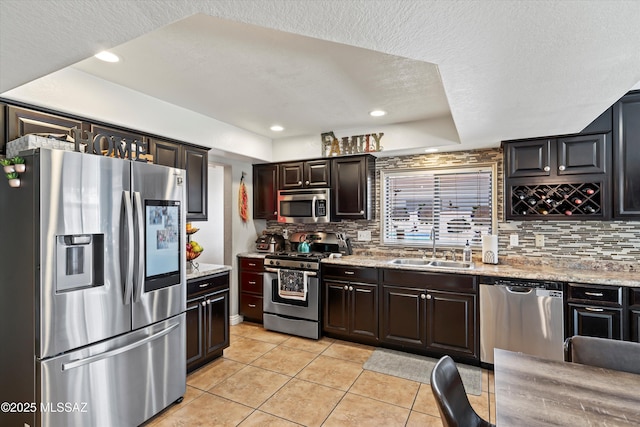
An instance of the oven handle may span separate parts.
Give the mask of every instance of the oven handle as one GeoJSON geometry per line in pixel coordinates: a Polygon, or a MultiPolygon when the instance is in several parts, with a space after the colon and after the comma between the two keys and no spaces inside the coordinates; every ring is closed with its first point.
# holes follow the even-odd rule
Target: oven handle
{"type": "MultiPolygon", "coordinates": [[[[264,267],[265,271],[275,273],[277,273],[281,270],[267,267],[264,267]]],[[[309,271],[305,271],[307,274],[307,276],[317,276],[317,273],[315,272],[309,271]]]]}

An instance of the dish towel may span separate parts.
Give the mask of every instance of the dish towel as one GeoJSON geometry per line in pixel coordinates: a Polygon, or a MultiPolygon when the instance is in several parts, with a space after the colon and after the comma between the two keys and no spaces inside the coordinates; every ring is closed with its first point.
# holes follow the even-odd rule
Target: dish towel
{"type": "Polygon", "coordinates": [[[280,269],[278,273],[278,294],[281,298],[305,301],[307,296],[307,290],[308,272],[293,270],[280,269]]]}

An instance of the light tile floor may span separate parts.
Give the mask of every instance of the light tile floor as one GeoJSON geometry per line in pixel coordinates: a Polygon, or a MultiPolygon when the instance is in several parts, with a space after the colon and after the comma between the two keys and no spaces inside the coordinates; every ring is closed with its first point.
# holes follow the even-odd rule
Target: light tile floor
{"type": "MultiPolygon", "coordinates": [[[[361,367],[375,348],[327,338],[311,340],[264,330],[260,325],[245,322],[231,327],[231,346],[224,351],[224,356],[190,374],[187,378],[187,389],[183,402],[172,406],[147,423],[145,427],[213,426],[441,426],[439,414],[429,385],[365,370],[361,367]]],[[[470,402],[479,415],[495,423],[495,406],[493,372],[482,370],[482,396],[469,395],[470,402]]]]}

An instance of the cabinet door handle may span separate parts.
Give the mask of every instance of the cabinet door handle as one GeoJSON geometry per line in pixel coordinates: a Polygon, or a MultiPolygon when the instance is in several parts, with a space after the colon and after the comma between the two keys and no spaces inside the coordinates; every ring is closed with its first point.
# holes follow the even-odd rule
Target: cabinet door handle
{"type": "Polygon", "coordinates": [[[420,294],[420,298],[424,300],[425,298],[426,300],[426,295],[424,294],[420,294]]]}
{"type": "Polygon", "coordinates": [[[353,275],[356,273],[352,271],[344,271],[344,274],[349,275],[353,275]]]}
{"type": "Polygon", "coordinates": [[[275,211],[274,210],[273,215],[277,215],[277,211],[275,211]]]}
{"type": "Polygon", "coordinates": [[[200,283],[199,288],[204,288],[209,286],[209,284],[201,284],[200,283]]]}
{"type": "Polygon", "coordinates": [[[345,291],[348,290],[348,286],[346,285],[345,284],[343,288],[345,291]]]}
{"type": "Polygon", "coordinates": [[[590,296],[599,297],[603,297],[603,293],[601,292],[593,292],[585,291],[585,295],[590,296]]]}
{"type": "Polygon", "coordinates": [[[353,291],[353,286],[349,286],[349,291],[353,291]]]}
{"type": "Polygon", "coordinates": [[[601,312],[605,310],[601,308],[586,307],[584,308],[588,311],[595,312],[601,312]]]}
{"type": "Polygon", "coordinates": [[[255,308],[256,306],[256,304],[249,304],[247,305],[251,308],[255,308]]]}
{"type": "Polygon", "coordinates": [[[563,171],[567,168],[563,165],[561,165],[557,168],[561,171],[563,171]]]}
{"type": "Polygon", "coordinates": [[[544,171],[548,172],[549,170],[550,172],[550,166],[545,166],[544,169],[544,171]]]}
{"type": "Polygon", "coordinates": [[[201,304],[203,307],[206,306],[206,301],[202,301],[201,304]]]}
{"type": "Polygon", "coordinates": [[[298,181],[298,185],[301,185],[302,183],[302,181],[298,181]]]}
{"type": "Polygon", "coordinates": [[[305,185],[309,185],[310,183],[311,182],[307,180],[306,182],[305,180],[305,185]]]}
{"type": "Polygon", "coordinates": [[[210,305],[211,304],[211,300],[209,299],[206,301],[207,305],[210,305]]]}
{"type": "Polygon", "coordinates": [[[364,214],[365,213],[363,209],[362,211],[361,209],[360,214],[364,214]]]}

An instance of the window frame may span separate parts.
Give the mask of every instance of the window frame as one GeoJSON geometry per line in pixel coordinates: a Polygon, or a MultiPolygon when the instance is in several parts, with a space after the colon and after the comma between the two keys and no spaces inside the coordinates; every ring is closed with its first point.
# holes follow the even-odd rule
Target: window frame
{"type": "MultiPolygon", "coordinates": [[[[379,191],[380,199],[380,241],[381,245],[396,247],[410,247],[427,248],[432,246],[433,242],[430,238],[423,240],[415,240],[389,241],[385,232],[387,220],[387,206],[386,199],[387,177],[395,175],[428,173],[430,175],[450,173],[491,172],[491,217],[490,219],[491,233],[496,235],[498,224],[498,202],[497,197],[498,193],[497,182],[498,167],[496,162],[480,163],[474,165],[458,166],[433,167],[413,168],[399,168],[380,170],[380,187],[379,191]]],[[[442,243],[438,247],[455,248],[460,248],[465,247],[463,243],[458,244],[442,243]]],[[[475,248],[481,248],[481,243],[470,241],[470,245],[475,248]]],[[[440,244],[439,236],[436,240],[436,244],[440,244]]]]}

